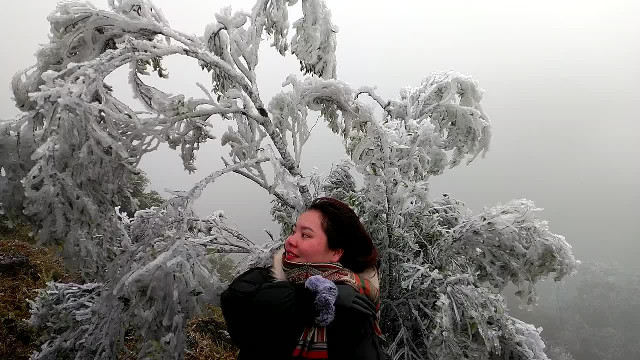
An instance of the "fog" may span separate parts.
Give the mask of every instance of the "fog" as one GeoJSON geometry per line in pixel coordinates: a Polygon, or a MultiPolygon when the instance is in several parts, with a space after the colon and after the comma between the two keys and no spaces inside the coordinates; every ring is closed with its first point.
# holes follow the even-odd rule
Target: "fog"
{"type": "MultiPolygon", "coordinates": [[[[493,131],[491,150],[484,159],[478,158],[468,166],[460,166],[431,179],[431,197],[446,193],[465,202],[473,210],[518,198],[529,198],[545,209],[540,216],[548,220],[552,231],[565,236],[578,260],[617,263],[621,271],[640,273],[640,224],[638,220],[640,197],[640,140],[640,116],[636,107],[640,94],[640,24],[636,19],[640,11],[640,2],[619,0],[605,1],[455,1],[427,2],[407,1],[327,1],[338,28],[338,78],[354,86],[375,85],[383,98],[395,98],[403,86],[415,86],[431,71],[454,70],[474,77],[486,92],[482,106],[492,121],[493,131]]],[[[49,41],[46,16],[56,7],[53,0],[6,1],[0,31],[5,34],[0,79],[0,118],[11,118],[18,113],[11,100],[10,82],[14,73],[33,64],[38,46],[49,41]]],[[[242,232],[259,243],[268,238],[262,229],[278,230],[269,218],[270,197],[247,180],[232,174],[210,186],[195,207],[203,215],[222,208],[242,232]]],[[[197,172],[192,175],[183,170],[178,152],[164,147],[144,158],[141,167],[149,175],[154,189],[184,189],[222,166],[220,156],[227,153],[213,141],[203,145],[196,160],[197,172]]],[[[205,25],[213,20],[214,13],[229,2],[156,0],[174,29],[202,36],[205,25]]],[[[344,155],[340,140],[319,123],[303,155],[303,169],[308,175],[315,166],[323,174],[344,155]]],[[[298,73],[298,63],[290,56],[283,58],[263,42],[258,73],[261,96],[266,104],[289,73],[298,73]]],[[[202,96],[195,82],[208,83],[210,77],[193,62],[174,57],[164,61],[171,78],[165,81],[151,80],[165,90],[192,96],[202,96]]],[[[107,79],[124,99],[130,95],[122,70],[107,79]]],[[[252,1],[233,1],[233,8],[250,10],[252,1]]],[[[228,126],[217,119],[211,119],[216,132],[221,134],[228,126]]],[[[545,290],[559,299],[557,288],[545,290]]],[[[106,0],[94,3],[106,9],[106,0]]],[[[297,19],[295,11],[289,20],[297,19]]]]}
{"type": "MultiPolygon", "coordinates": [[[[483,105],[493,124],[492,148],[486,157],[431,179],[431,193],[433,197],[445,192],[465,202],[473,210],[523,196],[535,201],[553,231],[567,237],[579,259],[615,262],[632,271],[640,269],[636,259],[640,253],[640,224],[636,221],[640,196],[640,168],[638,164],[640,121],[635,105],[640,95],[640,26],[635,18],[640,11],[640,4],[633,1],[562,1],[527,2],[499,1],[419,2],[327,1],[338,29],[338,78],[354,86],[375,85],[382,97],[393,98],[404,85],[416,86],[430,71],[453,70],[473,76],[486,92],[483,105]]],[[[18,113],[12,103],[9,85],[13,73],[34,63],[37,45],[48,42],[46,17],[55,7],[51,0],[30,0],[5,4],[5,18],[0,27],[5,36],[0,79],[6,84],[0,94],[0,116],[7,119],[18,113]]],[[[259,242],[267,238],[262,229],[277,229],[268,216],[269,196],[244,179],[231,175],[210,187],[196,206],[202,215],[222,208],[241,230],[259,242]]],[[[141,165],[151,179],[153,189],[183,189],[221,166],[220,156],[225,152],[213,142],[204,145],[197,158],[198,173],[190,175],[182,170],[178,153],[165,147],[146,157],[141,165]]],[[[162,0],[153,2],[161,8],[174,28],[200,36],[214,15],[227,2],[177,1],[162,0]]],[[[301,160],[308,174],[314,166],[325,174],[344,154],[339,140],[319,123],[301,160]]],[[[258,73],[261,96],[266,103],[289,73],[298,73],[298,63],[290,56],[282,58],[263,42],[258,73]]],[[[171,92],[201,97],[195,82],[207,83],[210,77],[193,62],[172,58],[165,60],[171,79],[154,83],[171,92]]],[[[126,80],[120,71],[109,78],[122,98],[128,97],[126,80]]],[[[233,8],[250,10],[252,1],[233,1],[233,8]]],[[[214,128],[222,134],[228,125],[213,121],[214,128]]],[[[106,1],[94,3],[106,9],[106,1]]],[[[297,19],[295,11],[289,19],[297,19]]]]}

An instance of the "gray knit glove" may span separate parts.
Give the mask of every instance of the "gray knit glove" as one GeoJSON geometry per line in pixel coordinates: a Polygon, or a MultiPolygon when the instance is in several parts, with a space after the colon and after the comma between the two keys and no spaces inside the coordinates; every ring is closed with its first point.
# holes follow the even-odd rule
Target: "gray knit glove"
{"type": "Polygon", "coordinates": [[[325,327],[331,323],[335,315],[335,303],[338,293],[336,284],[320,275],[315,275],[308,278],[305,283],[305,287],[313,293],[314,297],[314,304],[317,314],[314,321],[319,326],[325,327]]]}

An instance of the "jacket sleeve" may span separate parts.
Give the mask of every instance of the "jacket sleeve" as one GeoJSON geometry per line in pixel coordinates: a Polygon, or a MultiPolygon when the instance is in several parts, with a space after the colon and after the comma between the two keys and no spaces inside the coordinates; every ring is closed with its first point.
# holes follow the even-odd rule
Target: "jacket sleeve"
{"type": "Polygon", "coordinates": [[[256,349],[262,346],[271,346],[278,344],[284,347],[293,349],[295,342],[305,326],[313,319],[312,294],[302,285],[296,285],[287,281],[274,281],[268,268],[255,268],[247,271],[234,280],[221,295],[221,307],[231,339],[241,350],[248,349],[256,349]]]}
{"type": "Polygon", "coordinates": [[[338,285],[338,297],[336,303],[336,313],[335,320],[329,326],[329,355],[331,359],[348,360],[386,360],[387,356],[382,349],[380,344],[380,340],[374,330],[374,322],[376,318],[376,312],[374,304],[363,295],[360,294],[351,287],[347,285],[338,285]]]}

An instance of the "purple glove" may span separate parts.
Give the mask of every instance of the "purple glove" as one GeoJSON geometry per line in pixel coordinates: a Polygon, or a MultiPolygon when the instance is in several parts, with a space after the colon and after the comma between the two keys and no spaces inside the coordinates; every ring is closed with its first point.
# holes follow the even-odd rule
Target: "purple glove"
{"type": "Polygon", "coordinates": [[[315,298],[314,303],[317,313],[315,320],[315,323],[319,326],[325,327],[331,323],[335,315],[335,303],[338,292],[335,283],[319,275],[315,275],[308,278],[305,283],[305,287],[313,293],[315,298]]]}

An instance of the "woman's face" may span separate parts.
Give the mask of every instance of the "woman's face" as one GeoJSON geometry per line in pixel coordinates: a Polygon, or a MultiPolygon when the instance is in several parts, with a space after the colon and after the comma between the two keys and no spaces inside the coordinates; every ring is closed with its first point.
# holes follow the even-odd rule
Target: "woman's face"
{"type": "Polygon", "coordinates": [[[329,249],[326,235],[322,228],[322,217],[321,213],[315,210],[309,210],[300,215],[295,225],[292,234],[285,240],[285,258],[290,261],[309,263],[315,263],[338,262],[342,253],[342,249],[334,250],[329,249]]]}

